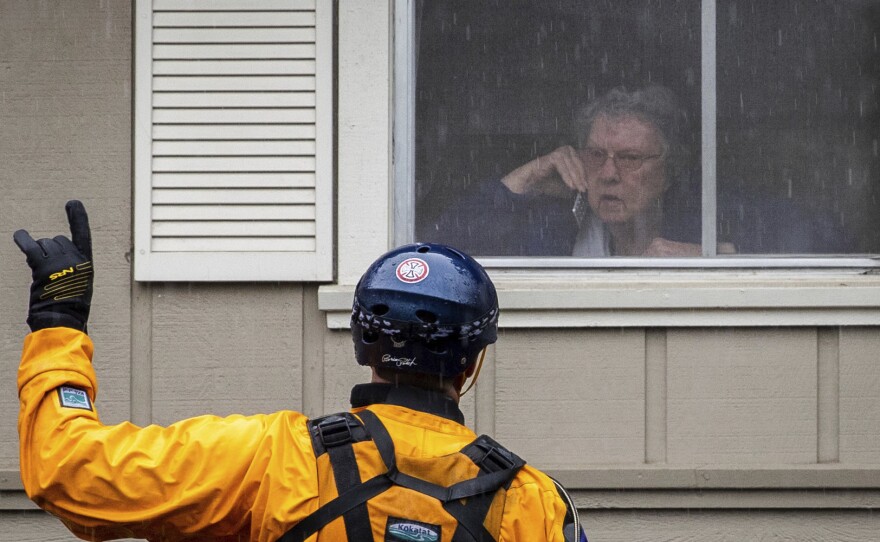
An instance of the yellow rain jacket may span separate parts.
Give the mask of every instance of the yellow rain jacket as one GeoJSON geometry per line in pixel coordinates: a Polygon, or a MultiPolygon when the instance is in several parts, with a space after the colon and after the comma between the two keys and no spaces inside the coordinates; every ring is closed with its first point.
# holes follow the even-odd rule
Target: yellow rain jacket
{"type": "MultiPolygon", "coordinates": [[[[192,418],[164,427],[152,425],[142,428],[127,422],[108,427],[101,423],[94,405],[98,386],[91,362],[94,346],[87,335],[69,328],[49,328],[27,335],[18,375],[21,476],[28,496],[38,505],[60,518],[73,533],[87,541],[131,537],[159,541],[273,542],[335,495],[319,495],[319,477],[331,477],[325,454],[320,462],[316,457],[303,413],[284,411],[266,415],[192,418]]],[[[547,475],[526,465],[519,471],[506,491],[500,490],[484,523],[502,541],[562,541],[566,504],[547,475]]],[[[368,407],[381,421],[393,440],[400,469],[428,458],[437,458],[442,470],[450,467],[441,457],[456,453],[477,436],[461,423],[458,408],[452,417],[395,404],[371,404],[354,408],[354,414],[368,407]]],[[[371,441],[354,445],[363,481],[383,470],[371,441]]],[[[339,517],[308,540],[345,541],[343,521],[339,517]]],[[[374,540],[384,540],[385,521],[373,521],[374,540]]],[[[441,542],[450,542],[452,530],[443,530],[441,542]]]]}

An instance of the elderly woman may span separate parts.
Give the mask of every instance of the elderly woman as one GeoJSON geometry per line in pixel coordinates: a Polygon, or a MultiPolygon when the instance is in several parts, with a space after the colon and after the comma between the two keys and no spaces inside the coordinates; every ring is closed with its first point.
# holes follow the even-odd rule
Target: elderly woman
{"type": "Polygon", "coordinates": [[[575,213],[579,225],[571,254],[575,256],[699,256],[700,248],[698,244],[667,239],[663,236],[664,212],[662,200],[685,161],[686,149],[680,141],[685,118],[671,91],[657,85],[630,93],[618,88],[589,105],[578,118],[578,148],[563,146],[518,168],[500,180],[514,194],[558,194],[561,180],[567,190],[576,192],[575,213]],[[583,205],[584,194],[590,207],[583,205]]]}
{"type": "Polygon", "coordinates": [[[482,183],[420,235],[444,241],[479,255],[570,255],[582,257],[625,256],[700,256],[699,194],[686,198],[670,190],[687,171],[688,153],[682,139],[686,119],[672,92],[663,87],[654,86],[632,92],[615,89],[588,105],[577,118],[577,147],[564,146],[531,161],[507,174],[498,182],[482,183]]]}

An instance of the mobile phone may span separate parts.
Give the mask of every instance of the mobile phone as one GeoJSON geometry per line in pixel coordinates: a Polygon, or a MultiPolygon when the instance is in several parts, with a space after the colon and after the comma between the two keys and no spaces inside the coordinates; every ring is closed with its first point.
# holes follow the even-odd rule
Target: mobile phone
{"type": "Polygon", "coordinates": [[[579,229],[581,229],[588,213],[589,204],[585,192],[578,192],[573,204],[572,213],[575,219],[579,229]]]}

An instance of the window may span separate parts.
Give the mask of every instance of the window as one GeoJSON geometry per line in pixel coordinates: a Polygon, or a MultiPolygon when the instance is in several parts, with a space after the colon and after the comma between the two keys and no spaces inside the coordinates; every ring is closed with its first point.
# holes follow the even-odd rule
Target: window
{"type": "Polygon", "coordinates": [[[398,36],[410,33],[396,63],[396,93],[411,99],[396,101],[396,240],[443,241],[482,257],[514,256],[519,263],[533,256],[569,257],[579,265],[656,265],[642,256],[667,256],[680,265],[746,265],[750,262],[820,265],[875,265],[869,256],[880,253],[880,214],[876,200],[880,191],[880,52],[880,4],[870,0],[716,0],[491,1],[448,0],[399,4],[398,36]],[[619,88],[644,94],[610,101],[641,103],[667,91],[680,112],[674,131],[659,126],[652,109],[600,109],[591,116],[577,113],[619,88]],[[567,146],[584,169],[584,196],[567,187],[551,153],[567,146]],[[542,171],[518,193],[500,181],[528,163],[542,171]],[[632,133],[640,129],[646,134],[635,144],[632,133]]]}

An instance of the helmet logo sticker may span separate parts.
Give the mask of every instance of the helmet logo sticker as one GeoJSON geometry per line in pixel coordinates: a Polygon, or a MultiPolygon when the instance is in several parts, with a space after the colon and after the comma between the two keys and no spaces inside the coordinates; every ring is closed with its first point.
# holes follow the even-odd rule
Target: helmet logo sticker
{"type": "Polygon", "coordinates": [[[399,264],[396,269],[396,276],[402,282],[411,284],[420,282],[428,276],[429,272],[429,266],[425,261],[419,258],[408,258],[399,264]]]}

